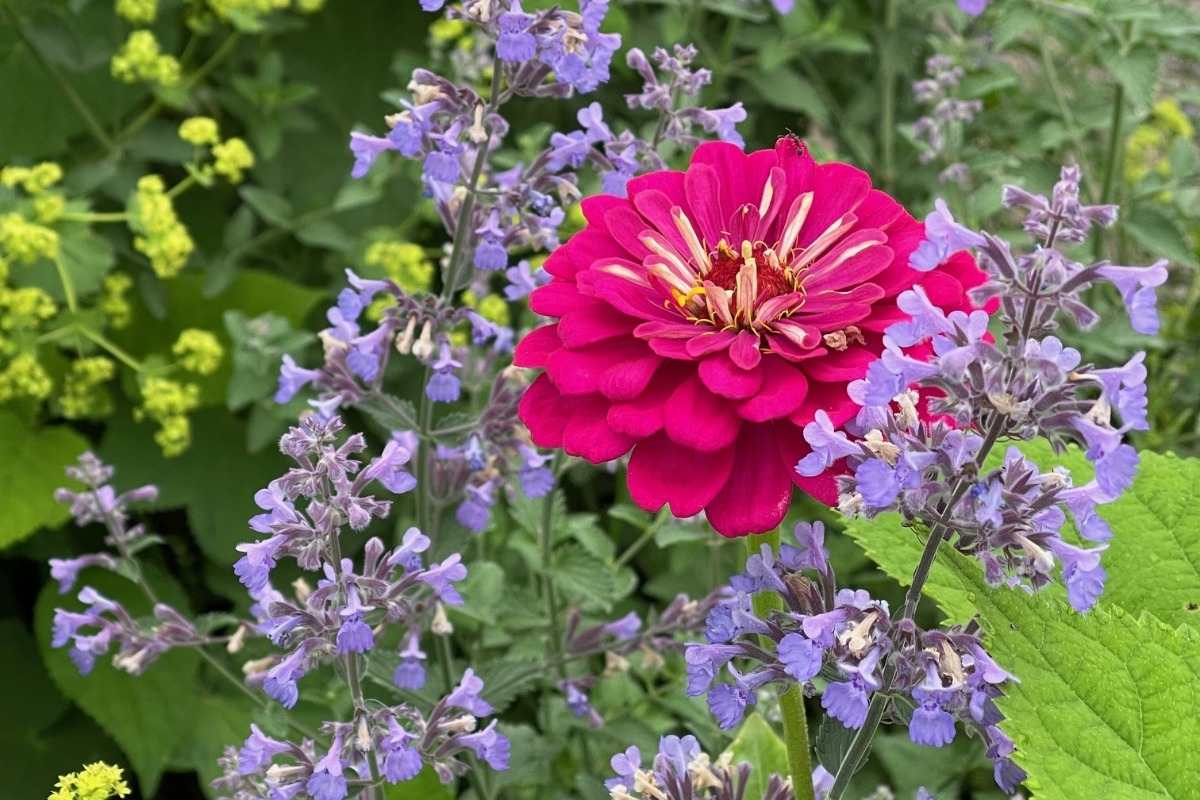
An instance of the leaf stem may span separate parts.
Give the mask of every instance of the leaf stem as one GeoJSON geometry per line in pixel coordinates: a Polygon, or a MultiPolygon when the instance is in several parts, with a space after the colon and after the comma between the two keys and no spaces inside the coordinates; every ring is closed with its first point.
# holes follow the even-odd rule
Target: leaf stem
{"type": "Polygon", "coordinates": [[[31,55],[58,86],[84,122],[92,136],[110,154],[116,152],[117,144],[104,129],[82,97],[78,94],[56,65],[49,61],[25,32],[23,21],[8,4],[0,3],[0,11],[8,16],[18,37],[28,49],[31,55]]]}
{"type": "MultiPolygon", "coordinates": [[[[811,749],[802,692],[798,686],[792,685],[780,693],[779,698],[789,768],[795,800],[815,800],[812,784],[811,749]]],[[[768,544],[775,555],[779,554],[780,532],[777,528],[759,536],[749,536],[745,538],[747,555],[757,555],[762,544],[768,544]]],[[[770,611],[783,608],[783,599],[775,592],[760,592],[753,597],[755,615],[764,619],[770,611]]]]}
{"type": "Polygon", "coordinates": [[[883,184],[886,191],[892,192],[894,183],[894,140],[897,74],[894,61],[889,55],[889,48],[898,24],[898,11],[895,0],[885,0],[885,27],[880,39],[879,54],[881,68],[880,137],[880,164],[883,184]]]}
{"type": "MultiPolygon", "coordinates": [[[[1121,133],[1124,121],[1125,92],[1123,85],[1117,84],[1115,92],[1114,102],[1109,133],[1109,140],[1105,163],[1100,201],[1101,205],[1109,203],[1113,193],[1118,166],[1121,156],[1121,147],[1123,140],[1121,133]]],[[[1097,259],[1103,258],[1104,248],[1104,237],[1100,234],[1096,234],[1094,251],[1097,259]]]]}

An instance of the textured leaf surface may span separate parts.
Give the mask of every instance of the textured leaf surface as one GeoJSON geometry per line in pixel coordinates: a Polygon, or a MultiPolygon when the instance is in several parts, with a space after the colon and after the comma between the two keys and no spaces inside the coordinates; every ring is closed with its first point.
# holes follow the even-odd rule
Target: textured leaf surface
{"type": "Polygon", "coordinates": [[[774,731],[761,715],[754,713],[747,718],[729,749],[732,755],[732,764],[736,765],[745,761],[754,766],[743,795],[748,798],[759,798],[763,796],[770,774],[775,773],[786,776],[788,772],[787,751],[785,743],[774,731]]]}
{"type": "Polygon", "coordinates": [[[67,507],[55,501],[52,495],[55,489],[66,484],[63,468],[75,462],[76,457],[88,448],[88,441],[66,426],[53,426],[36,429],[24,420],[6,411],[0,411],[0,484],[5,490],[4,513],[0,515],[0,550],[30,536],[39,528],[59,525],[69,517],[67,507]]]}
{"type": "MultiPolygon", "coordinates": [[[[191,735],[198,707],[199,692],[196,683],[199,660],[197,653],[185,651],[170,652],[151,665],[143,675],[136,677],[112,668],[110,658],[98,658],[91,675],[81,676],[68,656],[66,648],[54,649],[50,647],[50,633],[55,606],[78,611],[80,604],[71,597],[57,595],[54,584],[43,586],[38,599],[35,615],[36,633],[43,660],[53,682],[120,745],[137,775],[145,796],[152,796],[168,761],[179,745],[191,735]]],[[[148,612],[148,605],[135,585],[117,575],[96,570],[83,573],[83,584],[91,585],[106,596],[125,604],[135,616],[148,612]]],[[[155,572],[150,578],[163,600],[184,611],[179,588],[164,575],[155,572]]]]}
{"type": "MultiPolygon", "coordinates": [[[[1139,621],[1119,608],[1102,606],[1083,616],[1047,593],[1031,596],[1018,590],[988,588],[975,561],[945,551],[934,568],[926,590],[954,620],[963,621],[978,612],[987,635],[986,643],[995,660],[1020,679],[998,703],[1008,718],[1002,727],[1018,744],[1016,759],[1029,773],[1038,798],[1191,798],[1200,782],[1200,762],[1193,757],[1200,747],[1200,720],[1195,713],[1200,685],[1200,639],[1188,626],[1173,630],[1147,614],[1139,621]]],[[[853,525],[852,533],[886,572],[905,581],[919,558],[921,543],[894,520],[882,517],[871,523],[853,525]]]]}

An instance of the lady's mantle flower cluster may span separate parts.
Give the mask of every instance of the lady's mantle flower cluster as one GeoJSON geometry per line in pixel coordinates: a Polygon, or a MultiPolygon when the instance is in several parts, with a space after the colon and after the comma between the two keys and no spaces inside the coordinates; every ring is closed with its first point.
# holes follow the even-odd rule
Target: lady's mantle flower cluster
{"type": "Polygon", "coordinates": [[[48,800],[107,800],[111,797],[123,798],[131,794],[127,784],[122,778],[122,769],[102,762],[88,764],[82,771],[61,776],[56,784],[56,790],[50,794],[48,800]]]}
{"type": "Polygon", "coordinates": [[[893,620],[886,602],[874,600],[863,590],[835,590],[835,577],[823,545],[824,531],[821,523],[799,523],[794,530],[797,546],[781,545],[777,558],[767,546],[747,559],[745,572],[730,581],[737,597],[711,611],[705,633],[708,643],[687,646],[688,695],[707,694],[709,706],[722,728],[731,728],[741,720],[747,707],[756,704],[756,691],[765,684],[800,685],[809,693],[818,674],[830,681],[820,701],[828,714],[850,729],[863,726],[872,694],[882,691],[903,709],[912,742],[939,748],[955,739],[957,723],[986,742],[999,785],[1011,792],[1025,775],[1008,757],[1015,745],[997,726],[1002,717],[993,701],[1010,675],[989,658],[974,626],[922,631],[910,619],[893,620]],[[773,592],[782,597],[784,607],[759,616],[753,609],[754,594],[773,592]],[[731,682],[715,682],[726,672],[731,682]],[[816,581],[801,571],[815,572],[816,581]]]}
{"type": "Polygon", "coordinates": [[[51,577],[58,581],[60,595],[73,590],[82,569],[97,567],[134,576],[153,603],[153,614],[151,619],[136,618],[121,603],[103,595],[91,586],[84,586],[76,598],[88,607],[80,612],[57,608],[54,615],[51,643],[56,648],[70,644],[69,655],[82,674],[91,673],[97,658],[106,655],[115,647],[113,667],[138,675],[166,651],[174,647],[195,647],[220,642],[221,638],[202,634],[193,623],[170,606],[156,601],[142,577],[134,554],[151,543],[142,524],[129,526],[128,510],[131,504],[154,501],[158,493],[154,486],[146,486],[118,494],[109,483],[114,469],[103,464],[90,452],[79,457],[77,466],[66,469],[68,476],[86,487],[78,492],[63,488],[56,491],[55,497],[59,502],[70,503],[72,516],[80,526],[98,522],[107,528],[105,543],[117,551],[117,556],[104,552],[87,554],[69,559],[50,559],[51,577]]]}
{"type": "Polygon", "coordinates": [[[702,751],[695,737],[690,735],[682,737],[672,735],[660,738],[659,751],[648,766],[642,767],[640,750],[635,746],[613,756],[610,763],[617,777],[605,781],[611,800],[745,800],[792,800],[794,796],[790,781],[775,774],[769,776],[766,788],[761,797],[746,797],[745,790],[754,766],[745,762],[733,766],[728,753],[714,761],[702,751]]]}
{"type": "Polygon", "coordinates": [[[1059,562],[1071,604],[1081,612],[1093,606],[1106,576],[1099,558],[1112,531],[1095,512],[1096,505],[1113,501],[1131,484],[1138,461],[1135,450],[1121,440],[1126,432],[1147,429],[1144,354],[1139,352],[1123,367],[1096,369],[1052,334],[1060,309],[1085,329],[1098,319],[1079,297],[1080,290],[1102,279],[1113,283],[1124,295],[1135,330],[1147,334],[1158,330],[1153,288],[1166,280],[1165,262],[1144,268],[1078,264],[1055,245],[1082,242],[1091,226],[1112,224],[1117,214],[1113,206],[1082,206],[1078,200],[1079,169],[1066,167],[1051,200],[1006,186],[1005,204],[1029,210],[1024,229],[1042,243],[1033,252],[1014,258],[1009,244],[989,234],[971,232],[956,224],[941,203],[927,221],[928,240],[912,254],[912,267],[923,271],[961,247],[975,247],[992,280],[972,292],[977,301],[1000,296],[1006,346],[1001,348],[988,334],[986,314],[942,311],[918,288],[900,295],[898,306],[910,316],[885,330],[883,356],[868,368],[865,379],[850,384],[851,397],[864,407],[846,428],[853,438],[835,430],[822,413],[803,432],[814,451],[796,466],[800,475],[819,475],[843,459],[849,474],[839,478],[842,509],[872,515],[891,508],[932,528],[939,525],[958,534],[953,546],[980,559],[989,583],[1023,583],[1037,588],[1049,583],[1051,571],[1059,562]],[[1063,468],[1044,473],[1012,447],[1001,466],[987,471],[981,467],[992,446],[1001,439],[1029,439],[1042,436],[1059,449],[1071,441],[1081,444],[1095,469],[1095,479],[1077,485],[1063,468]],[[1059,535],[1070,513],[1082,538],[1100,545],[1082,550],[1059,535]],[[933,349],[926,361],[904,355],[913,346],[933,349]],[[917,409],[927,404],[933,418],[921,419],[917,409]]]}

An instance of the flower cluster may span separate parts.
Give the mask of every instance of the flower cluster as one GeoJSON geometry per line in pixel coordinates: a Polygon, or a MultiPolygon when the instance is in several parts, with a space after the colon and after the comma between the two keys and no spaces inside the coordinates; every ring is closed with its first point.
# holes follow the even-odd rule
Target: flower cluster
{"type": "Polygon", "coordinates": [[[292,798],[303,794],[317,800],[342,800],[354,789],[369,785],[376,774],[390,785],[414,779],[427,763],[434,768],[442,782],[449,782],[469,770],[461,755],[470,753],[496,771],[508,769],[511,748],[508,739],[496,730],[496,721],[477,731],[477,716],[491,714],[491,706],[479,696],[483,683],[468,669],[459,685],[436,703],[427,715],[405,704],[368,711],[360,708],[352,722],[325,722],[320,731],[332,741],[327,749],[318,750],[315,742],[307,738],[298,743],[272,738],[255,725],[241,748],[228,747],[218,762],[225,774],[211,783],[220,800],[258,800],[264,797],[292,798]]]}
{"type": "Polygon", "coordinates": [[[824,410],[837,426],[853,418],[860,407],[846,395],[846,384],[861,377],[884,348],[883,330],[906,315],[896,298],[915,285],[924,287],[946,311],[972,308],[965,292],[985,280],[969,255],[948,252],[929,274],[910,269],[907,263],[924,236],[924,228],[858,170],[842,163],[816,164],[802,144],[788,136],[772,149],[747,154],[727,143],[707,143],[697,148],[686,172],[660,171],[631,180],[627,199],[600,195],[582,202],[589,225],[550,257],[544,267],[555,279],[531,294],[531,309],[560,320],[529,333],[515,349],[517,366],[545,369],[522,398],[520,414],[536,443],[601,463],[629,453],[628,482],[633,500],[650,511],[669,503],[676,517],[705,513],[717,531],[729,537],[770,530],[784,518],[794,484],[830,505],[838,498],[832,473],[799,477],[792,468],[809,451],[800,430],[824,410]]]}
{"type": "Polygon", "coordinates": [[[174,278],[184,267],[195,246],[187,229],[179,219],[162,178],[157,175],[147,175],[138,180],[136,192],[130,200],[128,208],[128,225],[135,234],[134,247],[148,258],[155,273],[161,278],[174,278]]]}
{"type": "Polygon", "coordinates": [[[136,30],[131,33],[128,39],[114,55],[111,61],[111,72],[113,77],[126,83],[135,83],[141,81],[165,86],[171,86],[179,82],[181,73],[179,61],[173,56],[162,52],[160,44],[151,30],[136,30]]]}
{"type": "Polygon", "coordinates": [[[697,51],[692,45],[675,45],[672,53],[658,47],[653,54],[655,68],[640,49],[634,48],[627,53],[627,62],[644,80],[643,92],[625,96],[628,107],[658,112],[659,120],[653,137],[647,142],[626,129],[616,136],[604,121],[600,103],[594,103],[579,111],[577,118],[583,130],[552,134],[549,148],[543,157],[549,170],[560,173],[566,166],[576,170],[588,162],[598,173],[604,193],[625,197],[627,182],[639,172],[665,169],[666,164],[657,152],[662,142],[671,142],[683,149],[692,149],[702,141],[692,132],[696,125],[723,140],[743,147],[744,141],[735,126],[747,117],[741,101],[724,110],[689,106],[675,108],[684,98],[695,98],[712,79],[708,69],[691,69],[697,51]]]}
{"type": "Polygon", "coordinates": [[[633,746],[613,756],[610,763],[618,777],[606,780],[611,800],[744,800],[794,800],[790,781],[775,774],[769,775],[763,796],[745,797],[746,786],[753,769],[751,764],[743,762],[734,766],[728,753],[714,761],[702,751],[695,737],[690,735],[682,737],[671,735],[660,738],[659,751],[649,766],[643,769],[640,750],[633,746]]]}
{"type": "MultiPolygon", "coordinates": [[[[681,652],[683,648],[679,637],[684,634],[691,636],[703,628],[712,609],[729,599],[728,587],[721,587],[699,600],[694,600],[683,594],[678,594],[657,618],[649,619],[644,629],[640,618],[632,612],[616,620],[579,629],[583,616],[577,610],[568,618],[562,651],[573,659],[602,654],[606,657],[602,678],[626,670],[631,666],[626,657],[635,652],[641,652],[643,666],[648,669],[663,665],[663,653],[681,652]]],[[[567,706],[578,719],[586,717],[593,728],[603,724],[603,720],[590,704],[587,692],[596,682],[596,675],[586,675],[561,680],[558,687],[565,695],[567,706]]]]}
{"type": "Polygon", "coordinates": [[[108,654],[115,645],[114,667],[136,675],[141,673],[156,659],[173,647],[198,647],[221,640],[202,634],[193,623],[169,605],[157,601],[142,576],[133,554],[151,542],[141,524],[129,526],[128,509],[133,503],[154,501],[158,492],[154,486],[146,486],[118,494],[109,483],[114,471],[89,452],[79,457],[77,466],[67,468],[67,475],[87,488],[78,492],[64,488],[56,491],[55,497],[59,502],[70,503],[72,516],[79,526],[95,523],[103,524],[108,532],[104,541],[118,552],[116,556],[106,552],[85,554],[71,559],[50,559],[51,577],[58,581],[60,595],[73,590],[82,569],[96,567],[133,575],[153,604],[153,617],[149,620],[136,618],[119,602],[105,596],[91,586],[84,586],[76,598],[88,607],[80,612],[55,608],[51,644],[57,648],[70,644],[69,655],[82,674],[90,674],[98,657],[108,654]]]}
{"type": "Polygon", "coordinates": [[[908,618],[893,619],[886,602],[873,599],[864,590],[836,590],[836,581],[824,545],[824,528],[820,522],[798,524],[794,531],[797,546],[782,544],[776,557],[767,545],[747,559],[745,572],[731,580],[736,599],[711,611],[705,633],[708,643],[687,646],[688,695],[707,694],[709,706],[723,729],[737,725],[763,685],[800,685],[809,693],[818,674],[829,681],[821,701],[828,715],[854,730],[864,725],[872,695],[881,691],[904,711],[912,742],[939,748],[956,738],[956,721],[987,744],[998,784],[1010,792],[1025,775],[1009,758],[1015,745],[997,726],[1002,716],[993,702],[1009,675],[987,656],[974,625],[922,631],[908,618]],[[753,596],[766,591],[782,597],[784,607],[761,614],[754,610],[753,596]],[[732,681],[714,683],[724,671],[732,681]]]}
{"type": "MultiPolygon", "coordinates": [[[[982,110],[982,102],[978,100],[962,100],[953,94],[965,74],[963,69],[955,65],[951,57],[938,54],[926,60],[926,71],[930,77],[914,82],[912,89],[917,102],[929,108],[929,113],[919,118],[912,128],[916,139],[924,144],[925,150],[917,158],[924,164],[939,158],[952,157],[962,150],[963,127],[982,110]]],[[[955,161],[947,166],[939,175],[939,182],[954,182],[962,185],[966,182],[967,168],[965,164],[955,161]]]]}
{"type": "Polygon", "coordinates": [[[988,582],[1045,586],[1057,561],[1074,607],[1083,612],[1096,602],[1106,577],[1099,558],[1112,531],[1094,512],[1097,505],[1115,500],[1131,483],[1138,461],[1136,451],[1122,440],[1127,431],[1147,429],[1144,353],[1137,354],[1123,367],[1101,369],[1081,364],[1080,354],[1051,334],[1060,309],[1085,329],[1098,317],[1079,297],[1080,290],[1102,279],[1113,283],[1124,295],[1135,330],[1150,334],[1158,328],[1153,289],[1167,278],[1164,263],[1144,268],[1078,264],[1056,244],[1082,242],[1092,226],[1113,224],[1116,208],[1079,204],[1079,168],[1065,168],[1050,200],[1010,186],[1003,192],[1006,204],[1027,209],[1025,228],[1041,245],[1031,252],[1014,258],[1009,244],[989,234],[969,231],[955,223],[942,203],[927,221],[928,240],[912,254],[912,267],[921,271],[961,247],[975,247],[992,280],[972,292],[978,301],[1000,296],[1006,346],[1001,348],[987,333],[988,317],[980,312],[945,314],[918,288],[900,295],[899,306],[910,316],[885,330],[885,352],[849,390],[862,409],[846,429],[853,438],[834,430],[830,419],[820,414],[803,432],[814,451],[796,466],[800,475],[820,475],[843,460],[850,473],[839,478],[842,510],[870,515],[893,509],[932,528],[954,531],[956,549],[981,559],[988,582]],[[1000,467],[984,470],[984,459],[998,440],[1043,437],[1060,449],[1071,441],[1082,445],[1095,470],[1095,479],[1077,485],[1062,468],[1044,473],[1012,447],[1000,467]],[[1060,536],[1070,513],[1082,538],[1101,545],[1083,550],[1060,536]],[[923,361],[906,356],[905,347],[931,347],[932,355],[923,361]],[[922,419],[917,409],[925,404],[933,416],[922,419]]]}
{"type": "Polygon", "coordinates": [[[493,722],[477,732],[477,717],[490,714],[493,708],[479,696],[484,684],[468,668],[460,684],[425,714],[407,705],[368,708],[359,679],[359,656],[376,648],[377,638],[390,626],[402,627],[404,643],[393,679],[399,689],[420,689],[426,682],[419,637],[426,621],[440,613],[439,603],[460,604],[463,600],[454,585],[467,575],[458,553],[425,567],[421,556],[431,540],[414,527],[405,532],[401,544],[389,551],[378,537],[366,541],[360,570],[341,553],[344,528],[360,531],[390,511],[390,502],[363,493],[374,483],[395,494],[412,490],[417,482],[404,468],[411,457],[410,442],[397,437],[366,465],[353,457],[367,447],[363,436],[355,433],[339,444],[342,421],[309,416],[281,439],[280,450],[298,464],[255,496],[263,512],[250,520],[250,528],[268,537],[237,548],[245,554],[235,565],[236,574],[255,599],[256,630],[286,651],[246,665],[247,679],[289,709],[299,700],[298,680],[325,660],[338,660],[349,679],[355,717],[349,722],[327,722],[321,727],[332,743],[319,754],[312,739],[296,743],[274,740],[255,728],[240,752],[230,749],[222,762],[226,773],[213,786],[232,800],[265,795],[291,797],[304,790],[318,800],[340,800],[378,775],[392,784],[413,778],[427,762],[448,782],[468,768],[456,756],[467,750],[496,769],[507,769],[509,746],[493,722]],[[296,581],[294,598],[289,600],[270,585],[271,570],[287,556],[303,569],[324,574],[314,587],[296,581]]]}
{"type": "Polygon", "coordinates": [[[100,762],[96,762],[88,765],[81,771],[61,776],[56,784],[56,790],[50,794],[48,800],[106,800],[111,797],[124,798],[130,794],[130,789],[122,777],[123,769],[100,762]]]}

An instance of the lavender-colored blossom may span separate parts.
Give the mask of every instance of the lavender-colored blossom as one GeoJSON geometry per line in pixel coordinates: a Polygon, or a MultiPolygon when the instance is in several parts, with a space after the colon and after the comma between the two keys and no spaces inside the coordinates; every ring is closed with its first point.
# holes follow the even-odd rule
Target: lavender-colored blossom
{"type": "Polygon", "coordinates": [[[914,709],[909,730],[911,740],[915,743],[926,746],[941,747],[952,742],[955,735],[955,728],[953,716],[943,708],[943,694],[939,692],[914,689],[913,698],[920,704],[914,709]]]}
{"type": "Polygon", "coordinates": [[[374,163],[379,154],[389,149],[397,149],[394,143],[386,138],[375,137],[359,133],[352,133],[350,139],[350,148],[355,160],[351,173],[351,177],[357,179],[364,177],[374,163]]]}
{"type": "Polygon", "coordinates": [[[969,230],[958,224],[950,213],[944,201],[939,198],[935,202],[935,210],[925,217],[925,238],[910,257],[910,267],[922,272],[928,272],[944,262],[954,253],[969,247],[981,247],[985,240],[980,234],[969,230]]]}

